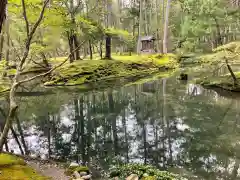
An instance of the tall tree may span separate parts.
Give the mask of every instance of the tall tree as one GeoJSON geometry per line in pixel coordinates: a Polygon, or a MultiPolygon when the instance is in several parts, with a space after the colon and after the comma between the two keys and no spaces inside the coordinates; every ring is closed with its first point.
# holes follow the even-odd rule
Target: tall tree
{"type": "MultiPolygon", "coordinates": [[[[171,0],[167,0],[166,11],[164,24],[164,28],[163,43],[163,52],[164,54],[168,53],[168,34],[169,28],[168,30],[169,20],[169,14],[170,10],[171,0]]],[[[163,1],[164,3],[164,0],[163,1]]]]}
{"type": "Polygon", "coordinates": [[[1,0],[0,5],[0,34],[2,31],[3,24],[5,17],[5,13],[7,2],[7,0],[1,0]]]}

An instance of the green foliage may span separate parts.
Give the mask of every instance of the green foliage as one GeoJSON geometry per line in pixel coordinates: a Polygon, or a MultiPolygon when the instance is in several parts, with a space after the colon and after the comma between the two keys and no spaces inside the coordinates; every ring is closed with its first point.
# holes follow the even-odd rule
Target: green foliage
{"type": "Polygon", "coordinates": [[[147,180],[145,179],[151,180],[149,179],[155,180],[153,179],[160,180],[178,180],[183,179],[177,175],[164,171],[160,171],[160,170],[150,165],[136,164],[126,164],[128,165],[124,165],[111,168],[109,174],[110,178],[116,177],[117,176],[121,178],[125,178],[132,174],[136,174],[142,179],[147,180]]]}
{"type": "Polygon", "coordinates": [[[72,166],[68,168],[67,169],[65,172],[66,175],[71,176],[76,170],[79,174],[81,172],[85,172],[89,173],[89,168],[85,166],[72,166]]]}

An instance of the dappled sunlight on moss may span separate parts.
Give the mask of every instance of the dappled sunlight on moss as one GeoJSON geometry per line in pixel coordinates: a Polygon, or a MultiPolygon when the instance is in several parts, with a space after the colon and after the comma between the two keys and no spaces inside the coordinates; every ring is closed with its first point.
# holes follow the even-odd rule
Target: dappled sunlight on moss
{"type": "MultiPolygon", "coordinates": [[[[173,69],[177,67],[177,63],[176,63],[174,55],[159,55],[161,54],[153,55],[144,55],[122,56],[114,54],[113,53],[112,60],[102,60],[98,59],[88,60],[82,60],[76,61],[71,64],[67,63],[54,72],[51,80],[44,85],[76,85],[93,82],[114,78],[120,77],[135,76],[141,74],[149,75],[155,72],[160,71],[164,71],[168,69],[173,69]]],[[[55,59],[55,61],[62,62],[60,61],[65,59],[61,57],[60,60],[55,59]]]]}

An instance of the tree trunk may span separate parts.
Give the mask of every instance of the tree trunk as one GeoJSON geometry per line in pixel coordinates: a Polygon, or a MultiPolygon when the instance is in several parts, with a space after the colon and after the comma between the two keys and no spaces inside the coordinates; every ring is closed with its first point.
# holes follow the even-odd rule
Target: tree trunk
{"type": "Polygon", "coordinates": [[[89,49],[90,57],[91,61],[93,58],[93,54],[92,47],[91,40],[89,40],[89,49]]]}
{"type": "Polygon", "coordinates": [[[71,53],[69,60],[70,58],[70,62],[71,64],[74,60],[74,54],[72,53],[71,52],[73,52],[74,48],[73,41],[73,39],[69,31],[68,33],[68,37],[69,49],[70,53],[71,53]]]}
{"type": "Polygon", "coordinates": [[[107,34],[106,37],[106,50],[105,59],[106,59],[110,60],[111,58],[111,36],[107,34]]]}
{"type": "Polygon", "coordinates": [[[75,49],[74,56],[75,61],[76,60],[80,60],[79,45],[78,39],[76,34],[75,33],[71,36],[73,36],[74,46],[74,51],[75,49]]]}
{"type": "Polygon", "coordinates": [[[5,16],[7,0],[1,0],[0,3],[0,34],[2,31],[2,29],[4,21],[6,16],[5,16]]]}
{"type": "Polygon", "coordinates": [[[23,148],[25,149],[25,154],[28,155],[29,155],[30,152],[29,151],[24,139],[24,135],[21,125],[20,121],[17,115],[16,115],[15,119],[16,119],[17,126],[20,136],[22,144],[23,144],[23,148]]]}
{"type": "Polygon", "coordinates": [[[140,54],[141,52],[141,33],[142,19],[142,0],[141,0],[139,6],[139,20],[138,35],[138,40],[137,49],[137,53],[140,54]]]}
{"type": "Polygon", "coordinates": [[[3,47],[4,39],[4,35],[3,31],[0,35],[0,62],[2,60],[3,54],[3,47]]]}
{"type": "Polygon", "coordinates": [[[163,43],[163,53],[166,54],[168,53],[168,45],[167,40],[168,42],[168,29],[169,19],[169,15],[171,0],[168,0],[167,3],[166,7],[166,11],[164,24],[164,28],[163,43]]]}
{"type": "Polygon", "coordinates": [[[8,68],[9,62],[10,48],[10,32],[8,31],[10,31],[9,27],[10,29],[9,25],[10,21],[9,23],[9,18],[7,12],[6,15],[6,24],[5,22],[6,26],[6,37],[7,35],[6,40],[6,47],[7,45],[6,52],[6,58],[5,56],[6,64],[6,68],[8,68]]]}
{"type": "Polygon", "coordinates": [[[19,147],[19,149],[22,155],[24,155],[24,152],[22,148],[21,144],[15,131],[12,126],[11,128],[10,128],[13,136],[15,140],[19,147]]]}
{"type": "Polygon", "coordinates": [[[234,83],[234,85],[237,85],[238,83],[238,81],[231,67],[228,62],[228,59],[225,57],[224,56],[225,62],[230,73],[234,83]]]}
{"type": "Polygon", "coordinates": [[[223,45],[223,41],[221,35],[221,31],[220,26],[218,22],[217,17],[214,17],[214,20],[216,24],[217,35],[216,36],[216,44],[217,46],[222,45],[223,45]]]}
{"type": "Polygon", "coordinates": [[[12,120],[13,121],[18,107],[17,107],[14,97],[15,99],[15,92],[17,88],[17,85],[15,81],[14,81],[9,94],[10,100],[10,107],[8,117],[7,117],[3,131],[3,132],[0,137],[0,152],[2,152],[3,146],[4,145],[10,128],[12,124],[12,120]]]}
{"type": "Polygon", "coordinates": [[[103,58],[103,52],[102,48],[104,47],[102,47],[103,45],[102,39],[99,44],[99,54],[102,60],[103,58]]]}

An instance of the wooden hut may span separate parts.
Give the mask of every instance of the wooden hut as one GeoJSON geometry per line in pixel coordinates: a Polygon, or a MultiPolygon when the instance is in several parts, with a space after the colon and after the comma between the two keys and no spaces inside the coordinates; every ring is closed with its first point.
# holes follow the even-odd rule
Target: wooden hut
{"type": "Polygon", "coordinates": [[[155,38],[152,36],[143,36],[141,39],[141,52],[144,53],[155,53],[155,48],[154,44],[155,38]]]}

